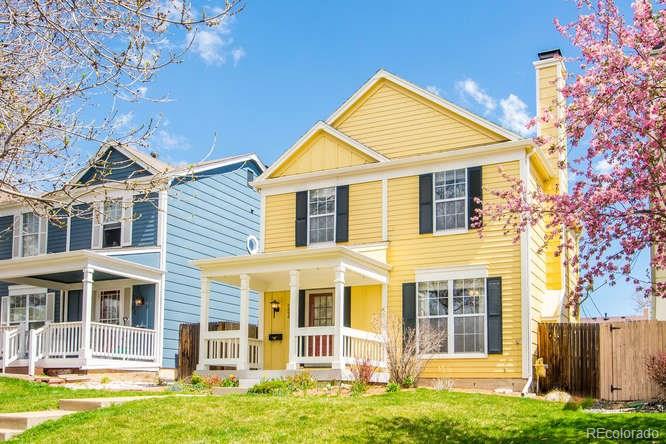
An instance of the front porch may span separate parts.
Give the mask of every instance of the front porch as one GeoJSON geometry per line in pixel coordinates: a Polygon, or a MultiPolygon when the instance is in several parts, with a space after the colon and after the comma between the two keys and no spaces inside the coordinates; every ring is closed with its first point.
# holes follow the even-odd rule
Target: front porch
{"type": "Polygon", "coordinates": [[[326,375],[324,379],[348,379],[350,366],[360,361],[368,361],[377,368],[385,368],[383,337],[387,300],[388,264],[347,248],[338,246],[247,256],[195,261],[202,274],[200,326],[208,326],[209,317],[210,285],[217,282],[240,287],[239,330],[212,332],[205,328],[200,332],[199,358],[198,371],[206,371],[216,368],[232,368],[240,375],[285,375],[306,369],[314,374],[326,375]],[[250,294],[256,294],[258,299],[258,338],[248,338],[250,294]]]}
{"type": "Polygon", "coordinates": [[[102,369],[125,370],[154,370],[159,368],[161,360],[160,316],[162,271],[85,250],[9,260],[0,267],[0,281],[12,283],[8,295],[2,298],[0,337],[0,362],[3,373],[10,367],[27,367],[29,375],[35,374],[35,368],[69,368],[85,370],[102,369]]]}

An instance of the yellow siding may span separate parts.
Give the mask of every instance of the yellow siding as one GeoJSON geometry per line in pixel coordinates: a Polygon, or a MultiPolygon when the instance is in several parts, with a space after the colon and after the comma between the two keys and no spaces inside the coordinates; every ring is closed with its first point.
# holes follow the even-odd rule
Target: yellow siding
{"type": "Polygon", "coordinates": [[[293,154],[281,164],[270,177],[277,177],[298,174],[316,171],[326,170],[377,162],[369,156],[335,137],[323,131],[320,131],[315,134],[293,154]]]}
{"type": "MultiPolygon", "coordinates": [[[[542,308],[544,305],[544,299],[549,296],[546,293],[547,266],[546,265],[546,251],[543,249],[546,231],[545,222],[542,220],[530,229],[529,247],[530,261],[530,295],[531,321],[530,328],[532,335],[532,340],[531,349],[532,353],[536,353],[537,340],[538,322],[542,316],[542,308]]],[[[543,184],[532,166],[530,173],[530,178],[528,184],[528,190],[531,192],[543,189],[543,184]]]]}
{"type": "Polygon", "coordinates": [[[264,252],[282,251],[294,248],[295,228],[295,193],[286,193],[284,194],[266,196],[265,203],[265,233],[264,252]]]}
{"type": "MultiPolygon", "coordinates": [[[[389,179],[389,241],[388,263],[392,265],[389,288],[389,312],[401,317],[402,303],[402,282],[415,282],[415,269],[424,268],[487,264],[490,276],[502,276],[503,328],[503,355],[490,355],[486,358],[432,360],[422,377],[483,378],[518,378],[522,377],[521,360],[521,300],[520,245],[512,242],[512,238],[503,234],[501,223],[487,222],[484,238],[480,239],[475,231],[454,235],[418,235],[418,176],[389,179]]],[[[501,189],[508,185],[498,170],[499,165],[483,166],[484,188],[501,189]]],[[[500,164],[508,174],[519,175],[519,165],[516,161],[500,164]]],[[[494,198],[485,192],[482,199],[490,201],[494,198]]]]}
{"type": "Polygon", "coordinates": [[[379,322],[381,311],[381,285],[371,285],[369,286],[354,286],[351,290],[351,328],[367,331],[379,331],[379,322]]]}
{"type": "Polygon", "coordinates": [[[351,184],[349,188],[349,244],[356,244],[378,242],[382,241],[382,185],[381,181],[374,181],[357,184],[351,184]]]}
{"type": "MultiPolygon", "coordinates": [[[[350,185],[349,192],[349,244],[355,244],[377,242],[382,241],[382,186],[381,181],[375,181],[350,185]]],[[[295,224],[295,193],[290,193],[266,196],[266,213],[265,252],[282,251],[294,248],[295,224]]]]}
{"type": "Polygon", "coordinates": [[[369,147],[390,158],[404,157],[502,141],[507,139],[482,127],[387,80],[382,80],[372,88],[353,106],[333,123],[334,127],[369,147]]]}
{"type": "MultiPolygon", "coordinates": [[[[556,111],[557,100],[559,93],[557,90],[558,72],[558,66],[552,65],[538,69],[538,102],[541,114],[545,109],[555,118],[557,110],[556,111]]],[[[548,138],[555,142],[559,139],[559,129],[555,127],[552,119],[547,123],[540,124],[541,136],[548,138]]],[[[556,152],[552,154],[547,154],[553,162],[553,164],[556,168],[560,154],[556,152]]]]}
{"type": "Polygon", "coordinates": [[[277,292],[265,292],[264,297],[264,335],[263,339],[264,349],[264,369],[269,370],[281,370],[285,369],[288,362],[289,326],[289,319],[288,315],[289,311],[290,297],[289,291],[279,291],[277,292]],[[280,312],[276,313],[274,318],[271,306],[271,301],[276,300],[280,302],[280,312]],[[283,337],[282,341],[269,341],[268,336],[272,333],[282,333],[283,337]]]}

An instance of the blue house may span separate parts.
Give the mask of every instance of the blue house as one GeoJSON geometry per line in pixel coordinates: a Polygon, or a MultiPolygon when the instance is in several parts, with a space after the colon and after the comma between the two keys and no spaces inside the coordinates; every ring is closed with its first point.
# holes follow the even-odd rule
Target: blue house
{"type": "MultiPolygon", "coordinates": [[[[176,368],[177,363],[179,324],[200,321],[200,275],[192,264],[193,260],[228,255],[244,255],[256,245],[260,222],[260,198],[249,183],[264,171],[264,164],[252,153],[176,168],[125,145],[111,144],[102,147],[83,170],[70,181],[70,192],[79,193],[76,212],[63,212],[61,218],[43,218],[24,208],[8,203],[0,206],[0,359],[3,372],[10,366],[34,368],[119,369],[152,370],[176,368]]],[[[210,321],[238,321],[239,290],[230,286],[219,285],[211,288],[210,321]]],[[[257,301],[254,296],[250,302],[250,318],[257,319],[257,301]]]]}

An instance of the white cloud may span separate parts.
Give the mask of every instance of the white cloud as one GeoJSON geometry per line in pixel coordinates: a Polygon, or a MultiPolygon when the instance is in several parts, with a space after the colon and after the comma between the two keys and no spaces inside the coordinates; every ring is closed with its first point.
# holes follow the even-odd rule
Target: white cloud
{"type": "Polygon", "coordinates": [[[180,149],[189,149],[191,146],[187,138],[183,136],[161,129],[156,132],[154,136],[154,140],[153,144],[157,149],[162,150],[168,151],[180,149]]]}
{"type": "Polygon", "coordinates": [[[128,127],[133,120],[134,116],[132,111],[122,114],[118,114],[113,121],[112,125],[114,129],[120,129],[128,127]]]}
{"type": "Polygon", "coordinates": [[[496,101],[489,95],[473,80],[468,78],[461,81],[456,82],[456,87],[460,93],[471,98],[478,103],[483,106],[486,114],[492,111],[496,108],[496,101]]]}
{"type": "Polygon", "coordinates": [[[148,88],[144,86],[137,88],[135,93],[138,98],[144,98],[146,95],[148,88]]]}
{"type": "Polygon", "coordinates": [[[606,159],[601,159],[601,160],[594,164],[594,168],[598,173],[602,174],[606,174],[610,172],[613,167],[613,164],[606,159]]]}
{"type": "Polygon", "coordinates": [[[428,85],[427,87],[426,85],[426,90],[434,94],[439,96],[441,92],[441,90],[439,87],[432,85],[428,85]]]}
{"type": "Polygon", "coordinates": [[[527,105],[517,96],[513,94],[509,94],[507,98],[500,100],[500,106],[502,113],[500,117],[500,120],[503,125],[509,129],[520,134],[525,135],[529,134],[530,130],[525,127],[530,118],[527,105]]]}
{"type": "Polygon", "coordinates": [[[233,61],[234,67],[238,65],[238,63],[241,59],[245,57],[246,53],[244,49],[242,47],[238,47],[234,49],[233,49],[231,53],[233,61]]]}

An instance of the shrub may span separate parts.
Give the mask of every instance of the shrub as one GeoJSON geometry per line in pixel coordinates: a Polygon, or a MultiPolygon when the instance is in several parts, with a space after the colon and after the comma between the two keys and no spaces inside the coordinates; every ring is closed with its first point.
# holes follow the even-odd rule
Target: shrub
{"type": "Polygon", "coordinates": [[[104,376],[100,379],[100,383],[103,384],[109,384],[111,381],[110,377],[106,376],[104,376]]]}
{"type": "Polygon", "coordinates": [[[386,386],[386,392],[391,393],[398,392],[400,389],[400,385],[395,382],[389,382],[386,386]]]}
{"type": "Polygon", "coordinates": [[[592,407],[596,404],[596,400],[592,398],[584,398],[580,403],[580,407],[583,409],[588,409],[592,407]]]}
{"type": "Polygon", "coordinates": [[[239,385],[239,381],[235,375],[231,374],[220,382],[220,386],[225,387],[238,387],[239,385]]]}
{"type": "Polygon", "coordinates": [[[210,375],[210,376],[202,378],[203,380],[203,384],[207,387],[216,387],[221,385],[222,383],[222,379],[217,375],[210,375]]]}
{"type": "Polygon", "coordinates": [[[568,401],[570,402],[566,402],[563,407],[563,410],[571,411],[575,411],[580,409],[581,407],[581,403],[574,401],[568,401]]]}
{"type": "Polygon", "coordinates": [[[353,396],[357,396],[362,394],[366,392],[368,388],[368,385],[359,380],[356,380],[352,383],[351,388],[351,395],[353,396]]]}
{"type": "Polygon", "coordinates": [[[274,379],[272,380],[268,380],[262,381],[249,389],[247,393],[254,394],[266,394],[271,395],[282,396],[290,394],[294,392],[295,388],[292,382],[288,380],[284,379],[274,379]]]}
{"type": "Polygon", "coordinates": [[[286,379],[293,385],[293,389],[302,391],[305,394],[307,394],[307,390],[312,389],[316,387],[316,382],[312,376],[307,372],[302,372],[286,379]]]}
{"type": "Polygon", "coordinates": [[[204,385],[204,378],[200,375],[196,373],[193,373],[190,378],[190,384],[195,385],[204,385]]]}
{"type": "Polygon", "coordinates": [[[407,388],[409,388],[414,387],[416,382],[414,376],[410,375],[407,375],[402,381],[402,387],[407,388]]]}
{"type": "Polygon", "coordinates": [[[662,392],[666,393],[666,352],[661,352],[649,357],[646,361],[645,365],[648,374],[654,383],[655,383],[661,388],[662,392]]]}
{"type": "Polygon", "coordinates": [[[354,380],[362,383],[367,386],[371,381],[374,374],[377,368],[373,365],[371,360],[367,358],[360,359],[355,359],[350,368],[354,380]]]}

